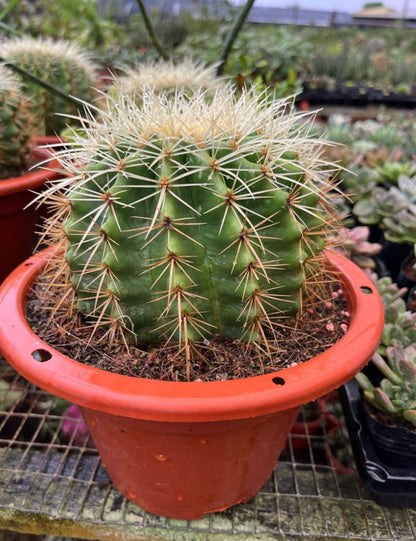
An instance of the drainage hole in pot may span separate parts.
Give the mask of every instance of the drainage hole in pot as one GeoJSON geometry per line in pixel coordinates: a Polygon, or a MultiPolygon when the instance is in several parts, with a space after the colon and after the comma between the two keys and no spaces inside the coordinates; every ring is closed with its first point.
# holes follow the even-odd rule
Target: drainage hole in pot
{"type": "Polygon", "coordinates": [[[361,291],[365,294],[369,294],[368,295],[373,293],[373,291],[370,287],[364,286],[362,286],[360,287],[361,291]]]}
{"type": "Polygon", "coordinates": [[[33,351],[31,355],[36,361],[41,362],[45,362],[51,359],[52,358],[52,354],[48,351],[43,349],[38,349],[33,351]]]}
{"type": "Polygon", "coordinates": [[[279,377],[274,377],[273,376],[272,381],[275,385],[283,385],[285,384],[285,380],[283,378],[279,377]]]}

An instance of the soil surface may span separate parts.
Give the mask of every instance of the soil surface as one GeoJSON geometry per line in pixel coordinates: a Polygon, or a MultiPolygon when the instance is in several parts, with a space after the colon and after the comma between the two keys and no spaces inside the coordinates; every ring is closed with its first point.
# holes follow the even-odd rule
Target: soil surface
{"type": "MultiPolygon", "coordinates": [[[[348,328],[349,314],[347,310],[347,304],[337,283],[332,283],[328,288],[326,301],[315,301],[303,310],[302,316],[295,319],[283,319],[275,329],[275,337],[269,340],[267,347],[263,344],[248,344],[237,340],[225,339],[218,337],[196,344],[193,350],[189,380],[194,381],[214,381],[255,376],[289,367],[308,360],[327,349],[341,338],[348,328]]],[[[36,284],[28,297],[27,306],[27,318],[33,330],[46,342],[60,352],[78,361],[111,372],[150,379],[174,381],[186,381],[186,355],[178,353],[178,346],[129,346],[128,350],[123,344],[110,345],[101,340],[105,331],[97,331],[91,339],[91,323],[79,315],[66,323],[54,313],[53,308],[59,301],[60,290],[36,284]]]]}

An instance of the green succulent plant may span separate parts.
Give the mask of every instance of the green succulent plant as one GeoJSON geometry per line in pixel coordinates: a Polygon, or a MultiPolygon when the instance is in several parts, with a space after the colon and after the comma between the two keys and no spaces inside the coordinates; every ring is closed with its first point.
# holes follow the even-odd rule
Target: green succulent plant
{"type": "Polygon", "coordinates": [[[31,124],[31,117],[27,100],[23,94],[20,82],[16,76],[0,65],[0,178],[7,178],[18,173],[25,168],[26,162],[29,152],[28,140],[29,140],[31,124]]]}
{"type": "Polygon", "coordinates": [[[378,184],[386,185],[393,184],[397,184],[399,179],[401,176],[412,177],[416,175],[416,164],[409,162],[403,162],[387,161],[381,166],[376,170],[377,174],[377,180],[378,184]]]}
{"type": "MultiPolygon", "coordinates": [[[[22,38],[15,38],[2,42],[0,49],[2,58],[15,64],[28,71],[33,75],[56,87],[65,93],[90,103],[95,98],[94,88],[96,77],[95,67],[86,53],[81,51],[74,43],[62,41],[54,41],[48,38],[42,39],[26,37],[22,38]]],[[[65,128],[70,121],[69,115],[79,115],[78,110],[76,106],[47,91],[36,83],[24,78],[22,82],[24,91],[33,103],[32,112],[37,117],[37,127],[38,135],[55,135],[65,128]]]]}
{"type": "Polygon", "coordinates": [[[356,165],[348,165],[348,171],[343,172],[342,185],[344,191],[348,196],[351,201],[355,203],[363,199],[365,200],[369,199],[369,195],[377,186],[377,173],[374,169],[360,167],[356,165]]]}
{"type": "Polygon", "coordinates": [[[374,178],[378,184],[396,183],[400,175],[411,176],[415,174],[414,158],[415,138],[415,123],[412,115],[387,115],[380,109],[377,119],[353,122],[349,118],[339,114],[330,115],[327,125],[317,126],[320,131],[327,130],[329,140],[346,146],[332,146],[328,155],[330,159],[339,161],[349,170],[358,168],[363,171],[359,180],[349,179],[352,194],[358,193],[356,200],[360,197],[360,192],[366,188],[363,184],[368,176],[374,178]]]}
{"type": "Polygon", "coordinates": [[[387,347],[391,346],[392,342],[398,342],[403,348],[416,343],[416,314],[407,310],[403,295],[407,292],[406,288],[400,288],[394,283],[390,277],[381,277],[376,282],[376,287],[383,300],[385,315],[385,322],[382,336],[378,352],[384,355],[387,347]]]}
{"type": "Polygon", "coordinates": [[[379,224],[383,230],[387,239],[393,242],[414,244],[416,240],[416,177],[410,178],[403,176],[399,177],[397,186],[392,186],[387,190],[377,186],[372,192],[370,197],[361,200],[356,203],[353,208],[353,212],[362,224],[379,224]]]}
{"type": "Polygon", "coordinates": [[[385,377],[381,381],[379,386],[374,386],[366,375],[362,373],[357,374],[355,377],[363,391],[365,399],[381,411],[392,414],[416,426],[416,346],[410,345],[404,348],[397,343],[386,349],[385,359],[378,352],[373,356],[372,362],[385,377]]]}
{"type": "Polygon", "coordinates": [[[51,190],[54,206],[60,200],[57,218],[51,218],[52,243],[62,241],[66,247],[64,267],[76,296],[78,310],[95,320],[95,329],[106,323],[108,339],[122,334],[128,343],[176,343],[189,355],[191,344],[217,335],[264,344],[280,319],[297,313],[305,297],[319,286],[326,259],[322,252],[333,227],[335,213],[331,204],[334,169],[319,157],[323,142],[310,137],[308,123],[300,121],[306,114],[295,112],[287,100],[262,102],[254,92],[243,92],[238,98],[227,88],[216,92],[208,103],[202,91],[191,96],[177,92],[174,97],[149,90],[139,108],[128,95],[111,102],[99,121],[91,120],[74,148],[63,152],[59,156],[69,176],[51,190]]]}
{"type": "Polygon", "coordinates": [[[385,147],[389,150],[393,150],[396,146],[401,146],[405,143],[406,135],[400,131],[400,125],[395,125],[394,121],[391,118],[385,121],[381,121],[378,119],[369,119],[357,122],[352,126],[351,134],[354,139],[365,140],[375,144],[379,147],[385,147]]]}

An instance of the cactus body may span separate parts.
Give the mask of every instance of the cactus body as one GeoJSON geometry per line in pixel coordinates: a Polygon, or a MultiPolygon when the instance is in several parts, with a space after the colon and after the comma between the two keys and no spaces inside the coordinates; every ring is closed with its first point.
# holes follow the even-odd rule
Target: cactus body
{"type": "Polygon", "coordinates": [[[228,91],[218,92],[208,104],[203,93],[194,96],[178,95],[173,99],[150,92],[140,109],[128,98],[110,107],[113,112],[92,125],[78,142],[85,148],[61,156],[73,177],[56,188],[65,190],[70,212],[63,224],[67,245],[66,257],[80,310],[112,328],[122,327],[130,332],[129,339],[139,343],[175,341],[181,344],[218,335],[250,341],[264,338],[278,319],[298,312],[308,280],[313,283],[331,216],[324,210],[330,185],[318,156],[320,144],[308,136],[306,129],[284,101],[267,105],[246,94],[238,98],[230,97],[228,91]]]}
{"type": "MultiPolygon", "coordinates": [[[[25,37],[4,42],[1,47],[2,56],[66,93],[70,95],[86,101],[91,101],[94,96],[95,69],[85,53],[81,52],[75,44],[62,41],[55,42],[50,39],[38,39],[25,37]]],[[[70,119],[55,114],[58,112],[65,115],[78,115],[77,107],[50,93],[36,84],[22,79],[25,91],[33,103],[32,113],[37,117],[38,135],[55,135],[65,128],[70,119]]]]}
{"type": "Polygon", "coordinates": [[[28,104],[22,93],[20,84],[17,78],[2,66],[0,66],[0,178],[6,178],[18,173],[24,168],[29,149],[27,143],[29,137],[31,116],[28,110],[28,104]]]}

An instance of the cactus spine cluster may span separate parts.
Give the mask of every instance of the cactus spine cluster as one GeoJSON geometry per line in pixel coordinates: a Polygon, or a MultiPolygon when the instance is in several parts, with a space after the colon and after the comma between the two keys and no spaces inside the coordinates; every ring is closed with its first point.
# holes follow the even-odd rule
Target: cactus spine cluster
{"type": "Polygon", "coordinates": [[[310,123],[304,122],[287,101],[261,102],[250,92],[237,97],[227,88],[217,92],[208,103],[204,92],[197,92],[191,97],[178,93],[173,97],[148,91],[140,108],[128,96],[108,104],[98,120],[92,120],[71,150],[62,153],[60,157],[70,175],[49,190],[55,204],[60,200],[57,217],[51,220],[52,243],[61,240],[66,246],[66,264],[80,311],[96,319],[94,329],[108,324],[107,338],[111,340],[121,331],[128,342],[175,343],[189,355],[193,343],[217,335],[266,344],[281,317],[296,314],[309,287],[315,288],[325,259],[322,253],[328,235],[332,232],[331,169],[320,157],[322,143],[309,136],[310,123]]]}
{"type": "MultiPolygon", "coordinates": [[[[24,37],[10,40],[1,44],[1,56],[72,96],[89,102],[94,98],[95,68],[89,59],[87,54],[79,49],[77,45],[63,41],[54,41],[50,39],[40,39],[24,37]]],[[[38,135],[55,135],[65,128],[70,120],[61,115],[77,115],[78,111],[75,106],[50,93],[35,83],[22,80],[25,92],[30,98],[33,103],[33,113],[38,119],[38,135]]]]}
{"type": "Polygon", "coordinates": [[[17,173],[24,168],[29,149],[27,145],[30,133],[31,116],[28,110],[28,103],[22,93],[21,85],[17,78],[4,67],[0,65],[0,178],[7,178],[17,173]]]}
{"type": "Polygon", "coordinates": [[[135,68],[126,68],[123,76],[114,79],[114,83],[109,92],[114,95],[122,94],[132,96],[139,105],[143,100],[143,92],[147,89],[151,88],[158,93],[162,92],[174,95],[178,89],[190,95],[200,89],[206,91],[208,97],[224,84],[224,80],[216,76],[215,70],[215,66],[205,66],[194,62],[188,59],[185,59],[178,63],[170,61],[160,61],[156,63],[149,63],[140,65],[135,68]]]}

